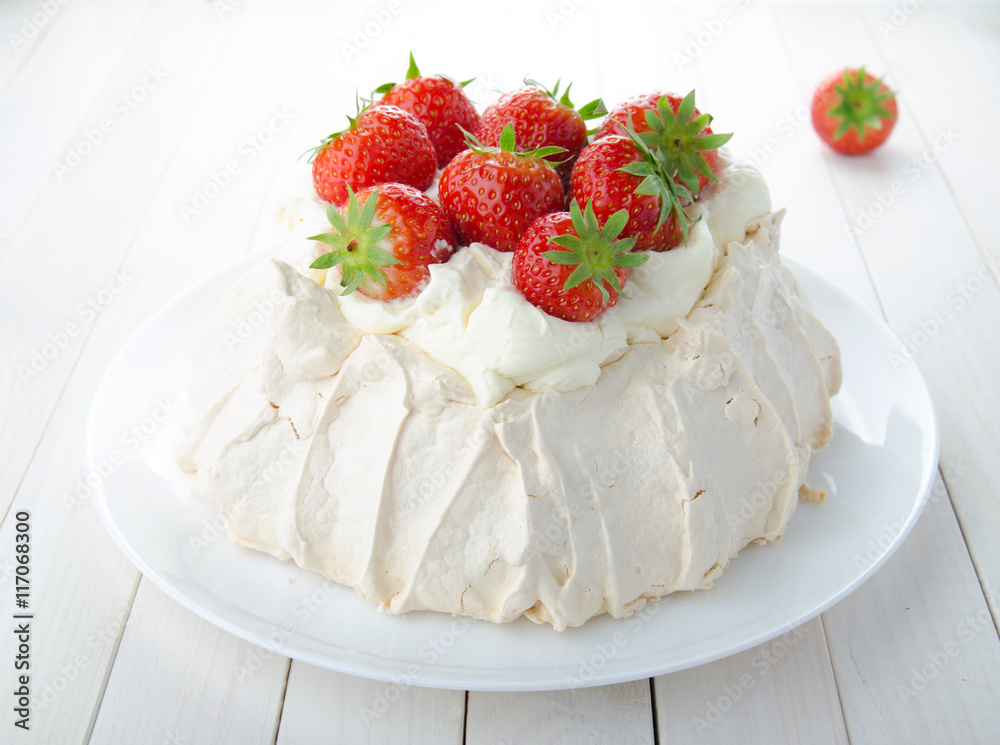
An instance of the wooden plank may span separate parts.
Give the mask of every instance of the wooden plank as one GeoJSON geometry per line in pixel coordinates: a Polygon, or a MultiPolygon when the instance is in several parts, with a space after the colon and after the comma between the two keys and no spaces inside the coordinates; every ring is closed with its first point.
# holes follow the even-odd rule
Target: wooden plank
{"type": "Polygon", "coordinates": [[[587,742],[635,745],[654,742],[649,681],[642,680],[621,685],[548,692],[520,693],[469,693],[465,744],[470,745],[547,745],[554,742],[580,743],[587,742]]]}
{"type": "Polygon", "coordinates": [[[846,745],[848,738],[826,642],[822,620],[818,618],[758,647],[708,665],[657,678],[654,682],[659,741],[666,743],[724,742],[800,742],[846,745]]]}
{"type": "Polygon", "coordinates": [[[14,34],[22,37],[29,27],[38,27],[38,35],[12,77],[0,93],[4,137],[0,139],[0,171],[15,176],[0,180],[0,234],[8,237],[0,243],[0,260],[14,241],[26,215],[47,182],[66,177],[67,162],[80,153],[88,154],[105,143],[122,123],[121,111],[127,111],[133,87],[142,83],[142,72],[125,87],[107,88],[108,81],[118,79],[114,72],[126,47],[146,15],[151,1],[131,3],[121,0],[97,4],[79,3],[60,4],[57,0],[46,0],[21,19],[22,28],[14,34]]]}
{"type": "MultiPolygon", "coordinates": [[[[5,550],[0,562],[0,593],[5,599],[5,629],[13,630],[14,569],[13,552],[16,516],[22,509],[30,512],[31,559],[29,611],[34,617],[31,623],[30,687],[32,698],[30,726],[33,742],[85,743],[129,613],[139,575],[115,546],[92,508],[67,512],[58,496],[68,487],[61,465],[65,461],[75,464],[81,460],[81,433],[87,410],[87,397],[81,396],[63,407],[58,427],[50,431],[41,448],[43,460],[29,472],[13,506],[0,527],[0,544],[5,550]]],[[[11,692],[19,687],[13,661],[18,652],[18,639],[10,632],[0,637],[0,654],[11,662],[0,669],[0,685],[11,692]]],[[[10,719],[3,726],[14,727],[10,719]]]]}
{"type": "MultiPolygon", "coordinates": [[[[39,652],[31,663],[35,691],[32,730],[39,742],[86,742],[135,592],[138,575],[113,545],[91,507],[76,508],[64,502],[64,496],[87,491],[86,479],[100,479],[102,465],[86,463],[81,436],[91,393],[107,360],[110,347],[101,348],[69,388],[63,405],[43,441],[38,443],[73,361],[64,349],[49,366],[50,373],[59,368],[62,374],[26,387],[16,375],[16,363],[23,355],[8,355],[21,333],[42,335],[77,319],[76,306],[95,290],[87,283],[98,276],[106,282],[122,254],[106,259],[108,218],[91,207],[94,192],[112,200],[129,212],[128,194],[142,191],[129,184],[116,186],[123,171],[110,155],[124,143],[127,130],[123,126],[121,138],[94,157],[95,171],[102,155],[109,155],[101,190],[84,182],[51,198],[37,215],[37,232],[29,231],[7,254],[2,295],[5,351],[0,389],[5,415],[18,426],[3,428],[4,457],[0,480],[4,511],[13,503],[0,532],[12,546],[13,517],[22,509],[33,514],[32,580],[37,590],[31,606],[36,618],[31,644],[39,652]],[[52,235],[60,217],[72,219],[74,237],[58,244],[59,260],[54,260],[52,235]],[[61,319],[59,326],[46,326],[48,309],[61,319]],[[78,262],[79,272],[59,270],[74,263],[78,262]],[[73,276],[87,288],[81,296],[73,276]],[[5,272],[21,270],[20,281],[5,272]],[[24,471],[34,454],[33,467],[24,471]]],[[[161,23],[131,45],[139,62],[144,54],[158,55],[169,43],[158,35],[190,24],[183,14],[168,10],[157,18],[161,23]]],[[[183,47],[193,85],[203,57],[183,47]]],[[[157,113],[165,124],[171,122],[170,106],[183,112],[186,108],[178,101],[163,101],[168,109],[157,113]]],[[[15,655],[15,637],[6,634],[0,644],[9,660],[15,655]]],[[[2,584],[9,598],[13,581],[5,563],[2,584]]],[[[191,33],[188,40],[205,45],[213,36],[191,33]]],[[[13,686],[13,667],[3,672],[3,684],[13,686]]],[[[144,141],[148,134],[136,129],[133,142],[144,141]]],[[[186,83],[182,65],[178,65],[177,83],[186,83]]],[[[125,63],[118,74],[129,76],[134,71],[125,63]]]]}
{"type": "MultiPolygon", "coordinates": [[[[43,651],[33,677],[43,696],[49,685],[56,693],[47,710],[38,707],[36,727],[43,741],[85,742],[95,718],[113,660],[140,675],[145,666],[143,644],[117,649],[138,575],[109,539],[87,498],[86,480],[102,478],[103,465],[86,462],[81,438],[90,398],[110,356],[146,315],[192,280],[192,267],[211,265],[204,246],[171,229],[178,202],[164,200],[160,176],[169,168],[182,174],[185,188],[209,169],[201,144],[178,151],[178,142],[224,144],[220,151],[238,150],[244,137],[257,129],[272,102],[247,98],[233,83],[269,64],[258,50],[267,43],[292,65],[302,65],[310,46],[301,33],[312,17],[274,8],[254,12],[249,6],[232,22],[171,4],[161,4],[143,35],[136,38],[118,73],[125,78],[150,58],[171,61],[171,75],[161,97],[136,110],[134,124],[94,156],[91,176],[48,194],[37,221],[24,235],[34,237],[8,258],[28,276],[47,277],[46,283],[19,283],[7,276],[3,299],[21,310],[8,316],[12,329],[26,333],[47,322],[24,312],[23,307],[73,318],[81,285],[111,274],[132,246],[135,235],[154,235],[176,251],[170,255],[161,244],[147,242],[124,269],[133,279],[44,371],[49,376],[26,386],[4,375],[5,413],[24,412],[21,427],[2,431],[7,447],[3,476],[6,499],[11,497],[29,456],[34,456],[13,502],[14,510],[28,509],[41,518],[36,529],[37,582],[48,590],[38,596],[36,646],[43,651]],[[65,252],[70,271],[52,273],[51,255],[36,248],[44,243],[54,214],[72,219],[82,249],[65,252]],[[114,222],[88,206],[88,196],[100,184],[102,197],[118,208],[114,222]],[[33,444],[62,390],[64,396],[36,453],[33,444]],[[179,262],[172,275],[158,267],[179,262]],[[227,48],[225,41],[236,30],[237,43],[227,48]],[[212,74],[225,54],[224,73],[212,74]],[[190,119],[190,129],[182,141],[178,136],[190,119]],[[160,206],[166,213],[147,209],[150,204],[160,206]],[[282,34],[276,20],[288,23],[282,34]],[[149,152],[149,141],[161,143],[149,152]]],[[[214,259],[221,262],[242,252],[253,225],[244,217],[227,223],[228,244],[219,232],[206,239],[221,248],[214,259]]],[[[220,633],[181,623],[175,638],[210,659],[220,633]]],[[[106,727],[140,713],[165,718],[168,712],[135,710],[135,697],[124,694],[107,700],[106,727]]],[[[186,690],[179,681],[163,679],[164,688],[155,695],[153,685],[144,693],[168,708],[186,690]]],[[[233,182],[232,199],[247,198],[254,205],[264,186],[259,178],[233,182]]],[[[296,91],[280,78],[259,75],[255,86],[262,92],[296,91]]],[[[226,636],[231,657],[245,657],[253,647],[226,636]]],[[[13,656],[13,636],[2,638],[4,653],[13,656]]],[[[253,162],[268,170],[264,151],[253,162]]],[[[254,716],[264,713],[259,699],[252,705],[254,716]]],[[[230,700],[235,707],[247,703],[238,695],[230,700]]],[[[281,698],[272,700],[275,722],[281,698]]],[[[281,668],[267,674],[285,680],[281,668]]],[[[10,539],[11,521],[0,528],[10,539]]]]}
{"type": "MultiPolygon", "coordinates": [[[[941,368],[955,367],[949,354],[961,351],[966,359],[990,360],[980,355],[990,352],[975,333],[964,334],[964,327],[978,321],[992,333],[989,338],[996,342],[995,302],[980,301],[978,289],[984,283],[992,301],[1000,267],[1000,226],[995,219],[997,186],[998,148],[987,145],[995,135],[988,122],[1000,114],[1000,39],[994,31],[1000,27],[1000,7],[987,5],[956,10],[930,6],[908,14],[900,10],[870,8],[867,13],[869,29],[882,54],[933,159],[981,255],[966,264],[966,275],[949,288],[942,307],[954,312],[957,333],[950,350],[918,349],[917,360],[935,380],[941,368]],[[943,106],[939,92],[947,89],[949,101],[968,102],[978,113],[967,117],[953,106],[943,106]],[[979,318],[964,318],[966,295],[970,296],[968,312],[979,318]],[[926,53],[932,43],[936,52],[932,55],[926,53]],[[978,260],[981,270],[971,268],[978,260]]],[[[982,402],[974,402],[968,401],[959,409],[948,408],[942,428],[950,446],[944,453],[953,457],[969,446],[971,456],[986,466],[974,480],[951,485],[957,514],[974,563],[991,600],[994,619],[1000,619],[1000,609],[992,598],[1000,591],[1000,549],[995,538],[1000,522],[994,507],[1000,492],[995,482],[999,472],[991,445],[1000,430],[993,417],[982,417],[982,402]],[[985,434],[968,426],[991,425],[985,434]]],[[[941,402],[947,406],[957,397],[953,391],[941,402]]],[[[932,315],[925,309],[915,318],[926,321],[932,315]]],[[[940,235],[947,243],[950,260],[952,238],[940,235]]],[[[945,186],[927,194],[928,201],[945,186]]],[[[942,333],[952,337],[951,324],[942,333]]],[[[969,382],[952,379],[948,383],[969,382]]]]}
{"type": "Polygon", "coordinates": [[[0,430],[0,449],[6,456],[0,464],[0,508],[6,510],[84,343],[97,322],[132,294],[137,278],[122,263],[161,175],[170,162],[172,148],[207,80],[205,70],[211,68],[230,29],[207,13],[199,24],[190,10],[160,6],[130,45],[107,88],[127,91],[147,68],[158,66],[170,72],[157,88],[82,165],[80,170],[61,182],[50,182],[33,213],[27,218],[4,257],[0,277],[0,312],[6,320],[0,359],[0,403],[9,418],[20,420],[20,427],[0,430]]]}
{"type": "MultiPolygon", "coordinates": [[[[1000,728],[1000,643],[968,554],[956,549],[962,538],[943,482],[938,480],[928,509],[898,553],[861,589],[823,615],[850,737],[853,742],[989,742],[1000,728]]],[[[952,473],[953,480],[961,481],[966,476],[952,473]]]]}
{"type": "MultiPolygon", "coordinates": [[[[957,512],[967,508],[987,535],[995,535],[997,464],[990,447],[1000,434],[996,422],[981,413],[997,406],[989,371],[998,363],[996,318],[1000,318],[1000,291],[988,280],[959,308],[950,300],[986,265],[936,164],[911,176],[906,167],[934,147],[923,138],[903,97],[899,122],[889,144],[873,155],[861,159],[839,158],[825,152],[845,209],[845,219],[864,254],[888,318],[903,338],[909,340],[939,403],[944,471],[957,512]],[[955,364],[955,360],[972,360],[974,364],[955,364]]],[[[986,613],[987,607],[943,489],[937,505],[922,519],[901,553],[864,589],[823,617],[851,738],[870,732],[891,731],[894,738],[912,741],[941,741],[955,732],[988,732],[996,723],[984,708],[962,711],[971,699],[995,696],[998,647],[995,628],[975,635],[958,647],[928,685],[931,696],[896,695],[919,668],[962,634],[963,624],[986,613]]],[[[832,7],[804,9],[784,6],[774,9],[789,53],[796,60],[802,93],[806,96],[820,79],[849,60],[884,67],[867,26],[856,10],[832,7]]],[[[980,563],[984,587],[997,565],[980,563]]],[[[899,364],[911,364],[901,348],[899,364]]]]}
{"type": "Polygon", "coordinates": [[[365,742],[378,743],[402,742],[432,745],[460,745],[463,741],[463,724],[465,709],[465,692],[416,687],[404,678],[395,683],[380,682],[346,675],[293,661],[277,741],[278,745],[318,745],[332,742],[355,743],[365,742]]]}
{"type": "Polygon", "coordinates": [[[90,745],[127,742],[158,743],[231,742],[266,745],[274,742],[289,663],[288,659],[244,642],[196,617],[162,593],[146,580],[140,586],[89,741],[90,745]]]}

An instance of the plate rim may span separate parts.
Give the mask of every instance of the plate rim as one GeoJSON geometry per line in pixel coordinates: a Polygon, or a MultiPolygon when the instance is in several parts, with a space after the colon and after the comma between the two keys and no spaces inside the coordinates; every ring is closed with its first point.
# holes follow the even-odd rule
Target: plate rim
{"type": "MultiPolygon", "coordinates": [[[[447,677],[432,672],[457,669],[432,663],[423,665],[421,675],[408,681],[407,685],[442,689],[496,692],[563,690],[624,683],[693,668],[731,656],[768,642],[810,621],[851,595],[879,571],[908,537],[928,504],[938,469],[940,453],[940,424],[933,398],[925,376],[914,359],[909,364],[930,419],[930,427],[923,430],[929,441],[926,463],[922,456],[919,492],[900,528],[884,551],[852,580],[833,595],[777,627],[699,657],[696,661],[683,660],[673,663],[648,666],[637,665],[634,669],[594,675],[592,679],[573,684],[553,672],[550,677],[517,682],[447,677]]],[[[283,641],[277,642],[242,626],[188,595],[161,576],[135,549],[122,532],[107,502],[106,481],[101,481],[92,498],[100,519],[118,547],[141,574],[174,602],[220,629],[252,644],[297,661],[342,673],[396,684],[401,676],[395,672],[322,656],[283,641]]],[[[87,415],[85,431],[87,459],[96,457],[94,432],[99,420],[98,406],[112,373],[135,344],[145,336],[147,330],[205,286],[240,267],[245,272],[258,261],[276,255],[275,245],[264,249],[245,253],[180,292],[164,303],[132,332],[113,356],[93,393],[87,415]]],[[[899,337],[883,318],[856,298],[838,282],[825,276],[794,256],[780,254],[781,264],[792,271],[799,283],[808,285],[803,293],[812,301],[811,285],[821,285],[849,303],[851,312],[859,312],[882,333],[901,344],[899,337]]]]}

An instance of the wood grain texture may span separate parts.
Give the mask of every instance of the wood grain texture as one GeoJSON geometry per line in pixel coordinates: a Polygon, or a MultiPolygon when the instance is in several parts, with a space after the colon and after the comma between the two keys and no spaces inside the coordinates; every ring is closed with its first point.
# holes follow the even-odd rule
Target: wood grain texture
{"type": "MultiPolygon", "coordinates": [[[[38,707],[35,727],[39,742],[84,742],[97,714],[112,663],[149,674],[138,688],[127,684],[122,690],[126,710],[105,715],[105,734],[110,737],[118,718],[134,715],[135,695],[149,696],[143,714],[153,720],[175,717],[175,699],[186,691],[178,678],[161,679],[144,667],[150,660],[144,645],[118,647],[138,575],[106,535],[89,500],[88,479],[100,479],[104,453],[96,454],[98,463],[89,462],[83,452],[83,435],[88,403],[108,359],[142,320],[192,280],[191,266],[211,266],[205,247],[171,226],[178,203],[163,197],[164,189],[208,175],[204,148],[214,144],[205,133],[222,124],[218,136],[227,150],[237,151],[250,121],[258,128],[264,102],[244,96],[242,107],[223,94],[255,58],[260,68],[267,64],[256,52],[262,42],[279,40],[267,15],[248,13],[243,27],[235,17],[228,27],[212,14],[193,20],[191,10],[163,2],[130,48],[135,56],[124,60],[118,73],[128,80],[134,67],[164,61],[171,74],[160,93],[134,112],[134,119],[87,162],[88,171],[48,195],[42,215],[71,214],[82,247],[66,254],[75,271],[53,274],[50,283],[18,283],[8,274],[4,301],[12,307],[48,308],[54,317],[74,318],[82,284],[113,273],[129,255],[122,271],[131,278],[73,343],[29,385],[4,376],[5,414],[30,410],[31,417],[17,433],[5,427],[2,435],[9,443],[4,478],[16,483],[18,459],[33,456],[14,504],[16,509],[27,508],[40,517],[37,527],[37,583],[51,590],[39,595],[38,616],[52,620],[40,625],[35,643],[45,651],[36,668],[39,693],[46,684],[58,693],[46,708],[38,707]],[[45,424],[45,406],[53,404],[65,393],[38,448],[29,438],[45,424]],[[238,41],[225,66],[214,62],[227,51],[224,40],[234,34],[238,41]],[[99,186],[108,204],[96,211],[87,199],[99,186]],[[149,131],[159,132],[162,150],[149,151],[149,131]],[[191,52],[189,44],[203,46],[205,54],[191,52]],[[175,273],[161,270],[169,262],[175,273]]],[[[214,630],[181,624],[168,627],[176,643],[186,645],[200,656],[211,658],[219,636],[225,636],[232,658],[247,656],[254,648],[214,630]]],[[[213,237],[204,223],[189,228],[219,250],[218,262],[240,255],[254,223],[229,218],[213,237]]],[[[50,276],[50,256],[25,239],[18,242],[6,265],[17,265],[30,276],[50,276]]],[[[262,152],[252,165],[266,170],[231,185],[231,198],[258,200],[266,179],[267,153],[262,152]]],[[[295,65],[306,64],[294,51],[308,52],[300,33],[274,48],[295,65]]],[[[255,674],[268,690],[285,678],[286,668],[280,666],[255,674]]],[[[233,717],[257,715],[259,706],[236,696],[233,717]]],[[[194,689],[194,698],[226,694],[224,688],[194,689]]],[[[38,319],[20,314],[25,329],[41,332],[38,319]]],[[[41,244],[50,228],[39,218],[35,237],[41,244]]],[[[217,710],[191,706],[196,717],[217,710]]],[[[285,88],[282,80],[271,80],[274,88],[285,88]]],[[[3,635],[5,652],[13,637],[3,635]]]]}
{"type": "MultiPolygon", "coordinates": [[[[996,622],[1000,622],[1000,610],[996,599],[1000,590],[1000,546],[995,538],[1000,530],[1000,515],[990,508],[1000,500],[999,469],[991,452],[1000,432],[994,417],[982,417],[979,405],[966,399],[964,407],[952,409],[959,396],[948,385],[977,384],[992,376],[998,334],[989,314],[996,306],[996,283],[1000,277],[1000,223],[996,218],[996,199],[1000,184],[994,170],[984,162],[984,151],[996,137],[991,121],[1000,108],[1000,5],[979,5],[957,11],[931,5],[911,14],[894,15],[876,7],[865,10],[871,35],[882,54],[888,74],[896,81],[931,156],[945,183],[926,197],[944,196],[945,187],[957,208],[939,217],[964,221],[980,255],[966,263],[967,274],[948,287],[943,307],[953,314],[957,334],[947,348],[918,350],[917,360],[936,381],[940,375],[945,395],[938,394],[946,413],[941,426],[946,438],[944,458],[969,457],[982,465],[960,483],[948,483],[959,521],[996,622]],[[956,352],[979,370],[950,372],[938,368],[955,368],[956,352]],[[981,286],[989,295],[989,300],[979,298],[981,286]],[[991,335],[984,346],[981,330],[991,335]],[[942,100],[941,91],[948,91],[947,104],[942,100]],[[978,112],[973,117],[963,114],[969,110],[978,112]]],[[[952,236],[943,222],[942,238],[950,259],[952,236]]],[[[962,231],[955,238],[964,244],[970,239],[962,231]]],[[[951,324],[939,334],[952,337],[951,324]]],[[[918,319],[930,317],[926,308],[918,319]]]]}
{"type": "MultiPolygon", "coordinates": [[[[998,345],[982,342],[998,333],[986,320],[1000,315],[1000,293],[988,277],[971,299],[954,308],[949,296],[981,271],[985,263],[934,160],[914,173],[907,167],[934,147],[922,137],[903,98],[900,120],[887,146],[866,159],[829,158],[848,224],[865,257],[888,319],[903,338],[910,340],[937,400],[941,424],[943,469],[956,507],[969,499],[989,525],[997,519],[994,500],[997,460],[986,452],[996,436],[984,436],[995,424],[983,421],[982,409],[967,392],[988,389],[998,345]],[[948,261],[940,261],[942,247],[947,247],[948,261]]],[[[971,727],[984,732],[995,725],[981,714],[968,721],[962,684],[973,680],[995,708],[997,635],[993,625],[941,659],[943,646],[956,643],[959,625],[984,615],[987,605],[942,486],[939,498],[897,555],[868,585],[824,616],[849,733],[863,740],[881,735],[916,742],[934,742],[971,727]],[[901,689],[923,665],[939,661],[930,684],[937,695],[908,697],[901,689]],[[869,619],[855,622],[869,629],[862,638],[851,621],[863,608],[869,619]]],[[[880,61],[863,16],[855,8],[821,8],[805,14],[803,8],[782,7],[775,10],[784,41],[793,59],[801,60],[800,77],[811,85],[847,58],[880,61]]],[[[900,348],[900,365],[912,364],[900,348]]]]}
{"type": "MultiPolygon", "coordinates": [[[[0,358],[0,399],[9,418],[19,420],[19,427],[0,430],[0,449],[6,456],[0,464],[0,507],[7,507],[90,333],[100,321],[118,312],[135,289],[134,277],[123,263],[164,170],[170,162],[179,129],[196,104],[195,93],[205,86],[205,68],[214,66],[224,27],[193,24],[185,10],[161,4],[129,45],[126,57],[119,62],[108,88],[127,91],[148,66],[160,65],[171,74],[82,165],[61,183],[52,179],[0,262],[0,315],[4,320],[3,354],[0,358]],[[150,148],[150,132],[158,132],[158,147],[150,148]],[[51,256],[57,246],[59,259],[56,266],[51,256]]],[[[121,340],[95,350],[97,358],[107,359],[121,340]]]]}
{"type": "Polygon", "coordinates": [[[853,742],[989,742],[1000,728],[1000,643],[968,554],[961,550],[961,535],[942,481],[936,482],[931,504],[899,551],[867,584],[823,615],[847,725],[853,742]]]}
{"type": "Polygon", "coordinates": [[[247,745],[272,743],[277,729],[289,660],[279,655],[255,647],[201,620],[145,581],[140,586],[89,743],[95,745],[132,742],[157,744],[236,742],[247,745]]]}
{"type": "Polygon", "coordinates": [[[655,679],[655,691],[660,743],[727,742],[769,742],[845,745],[848,738],[830,660],[822,620],[816,619],[758,647],[717,662],[655,679]]]}
{"type": "Polygon", "coordinates": [[[327,743],[381,743],[404,742],[420,745],[462,745],[466,693],[415,687],[403,678],[397,683],[367,680],[337,673],[298,662],[293,662],[277,741],[278,745],[321,745],[327,743]]]}
{"type": "Polygon", "coordinates": [[[531,693],[469,693],[465,744],[470,745],[543,745],[556,742],[575,743],[597,743],[612,742],[622,745],[640,745],[654,742],[649,684],[646,680],[620,685],[562,691],[531,693]]]}
{"type": "MultiPolygon", "coordinates": [[[[0,141],[0,164],[18,165],[17,177],[0,180],[0,233],[13,238],[46,183],[65,176],[59,168],[70,152],[88,154],[112,134],[119,117],[112,100],[103,108],[106,97],[128,95],[129,89],[105,88],[108,83],[116,80],[116,67],[128,43],[146,15],[151,0],[131,3],[119,0],[97,4],[71,3],[64,5],[55,0],[25,8],[14,36],[21,38],[28,34],[27,28],[38,29],[26,50],[10,37],[4,40],[11,49],[18,47],[14,55],[22,71],[0,87],[0,110],[17,111],[19,115],[4,122],[4,136],[0,141]],[[109,124],[102,131],[102,120],[109,124]]],[[[6,253],[4,243],[0,241],[0,258],[6,253]]]]}

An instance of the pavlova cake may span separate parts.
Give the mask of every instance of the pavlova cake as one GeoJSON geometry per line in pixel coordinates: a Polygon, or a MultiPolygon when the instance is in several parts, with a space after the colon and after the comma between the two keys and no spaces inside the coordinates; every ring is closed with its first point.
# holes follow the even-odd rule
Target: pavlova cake
{"type": "Polygon", "coordinates": [[[777,256],[781,213],[772,213],[768,190],[757,169],[729,158],[693,98],[657,93],[633,98],[608,112],[599,100],[576,111],[566,96],[531,84],[503,96],[479,115],[456,82],[420,74],[412,62],[406,82],[378,89],[382,96],[317,148],[310,179],[280,205],[276,222],[284,249],[236,283],[196,349],[190,397],[199,415],[179,456],[196,493],[219,508],[233,540],[333,578],[391,613],[431,610],[505,622],[524,616],[562,630],[605,612],[620,618],[669,593],[708,587],[747,543],[780,539],[799,499],[821,499],[804,481],[811,453],[831,438],[830,402],[841,382],[838,348],[777,256]],[[259,320],[253,333],[237,334],[251,314],[259,320]],[[584,119],[604,117],[589,133],[584,119]]]}

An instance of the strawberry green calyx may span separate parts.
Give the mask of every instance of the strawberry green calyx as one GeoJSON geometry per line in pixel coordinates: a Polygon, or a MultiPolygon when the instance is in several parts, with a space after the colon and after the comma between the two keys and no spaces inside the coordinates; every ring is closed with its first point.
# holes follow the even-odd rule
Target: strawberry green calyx
{"type": "MultiPolygon", "coordinates": [[[[504,152],[509,152],[522,157],[542,158],[566,152],[565,148],[557,146],[546,146],[527,151],[518,151],[516,143],[516,137],[513,123],[508,122],[501,132],[499,140],[499,147],[484,146],[475,136],[460,125],[456,125],[464,134],[467,146],[475,153],[482,155],[504,152]]],[[[547,161],[552,165],[558,165],[559,161],[547,161]]]]}
{"type": "Polygon", "coordinates": [[[590,200],[583,213],[575,199],[570,204],[570,215],[576,235],[562,235],[550,237],[549,242],[561,248],[547,251],[540,254],[553,264],[577,267],[566,279],[563,289],[569,290],[580,285],[589,279],[601,290],[603,303],[611,299],[604,283],[611,286],[620,297],[630,299],[623,291],[614,269],[637,267],[649,259],[648,253],[630,253],[636,241],[634,237],[616,240],[628,221],[628,211],[622,208],[610,217],[602,228],[599,224],[590,200]]]}
{"type": "Polygon", "coordinates": [[[664,163],[662,158],[649,147],[644,140],[642,134],[637,134],[630,119],[626,126],[627,133],[640,154],[641,158],[619,169],[619,170],[644,179],[635,189],[634,194],[660,196],[660,213],[654,232],[658,231],[672,214],[681,230],[684,242],[687,243],[689,225],[692,221],[683,208],[683,204],[694,201],[694,195],[688,185],[678,183],[674,177],[677,172],[671,169],[664,163]]]}
{"type": "Polygon", "coordinates": [[[406,75],[406,79],[408,80],[416,78],[420,76],[420,71],[415,61],[413,54],[411,50],[409,57],[409,66],[406,75]]]}
{"type": "Polygon", "coordinates": [[[864,67],[860,67],[852,78],[850,68],[845,68],[842,83],[835,86],[835,90],[839,97],[838,103],[826,111],[826,115],[839,123],[833,137],[835,141],[845,136],[850,129],[854,128],[860,138],[864,138],[869,129],[881,130],[885,119],[895,119],[895,115],[882,104],[895,97],[895,92],[891,90],[880,91],[884,84],[884,78],[879,78],[866,85],[865,81],[866,75],[864,67]]]}
{"type": "MultiPolygon", "coordinates": [[[[411,80],[420,77],[420,71],[415,61],[412,50],[409,55],[409,65],[406,74],[405,80],[411,80]]],[[[395,82],[387,82],[374,89],[373,94],[385,94],[398,84],[395,82]]]]}
{"type": "Polygon", "coordinates": [[[668,173],[676,173],[681,181],[693,195],[697,196],[700,188],[698,174],[713,181],[719,180],[711,170],[702,153],[706,151],[716,150],[731,139],[733,133],[719,134],[701,134],[703,130],[711,124],[713,117],[705,112],[692,119],[695,109],[695,91],[691,90],[683,99],[675,116],[667,95],[659,98],[656,112],[648,110],[643,114],[651,131],[639,133],[639,137],[654,151],[668,173]]]}
{"type": "Polygon", "coordinates": [[[572,84],[571,82],[560,97],[559,92],[561,79],[556,81],[555,85],[551,90],[531,78],[524,78],[524,84],[536,87],[542,90],[554,100],[570,109],[576,110],[585,121],[605,116],[608,112],[602,98],[597,98],[582,106],[578,109],[572,102],[569,95],[572,84]]]}
{"type": "Polygon", "coordinates": [[[368,278],[384,286],[388,285],[381,268],[400,263],[398,259],[378,245],[391,233],[391,226],[384,224],[372,225],[378,202],[378,188],[372,191],[360,207],[355,192],[348,186],[349,194],[346,217],[333,205],[327,207],[327,216],[333,228],[332,232],[316,235],[309,238],[329,245],[333,250],[318,257],[309,267],[316,269],[328,269],[339,264],[342,268],[341,285],[344,289],[342,294],[351,294],[368,278]]]}
{"type": "MultiPolygon", "coordinates": [[[[405,80],[410,80],[421,77],[421,73],[415,61],[414,55],[411,50],[409,57],[409,66],[407,70],[405,80]]],[[[459,87],[463,88],[473,82],[476,78],[471,78],[465,81],[456,81],[444,74],[439,74],[436,76],[445,79],[459,87]]],[[[385,94],[398,84],[394,82],[387,82],[374,89],[373,94],[385,94]]]]}
{"type": "Polygon", "coordinates": [[[307,162],[312,163],[318,153],[335,139],[346,132],[351,130],[357,125],[357,120],[374,102],[373,98],[363,98],[356,90],[356,112],[353,116],[347,115],[348,123],[348,127],[330,134],[321,140],[319,145],[307,150],[299,156],[300,160],[303,155],[309,154],[307,162]]]}

